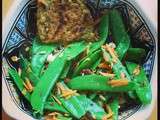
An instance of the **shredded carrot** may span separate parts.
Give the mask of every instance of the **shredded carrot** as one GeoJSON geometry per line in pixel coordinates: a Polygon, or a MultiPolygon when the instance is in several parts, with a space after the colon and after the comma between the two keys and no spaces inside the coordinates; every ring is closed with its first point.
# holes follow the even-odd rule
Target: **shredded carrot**
{"type": "Polygon", "coordinates": [[[108,77],[114,77],[116,75],[114,74],[101,72],[98,72],[102,75],[108,77]]]}
{"type": "Polygon", "coordinates": [[[64,112],[64,116],[69,116],[69,114],[65,113],[64,112]]]}
{"type": "Polygon", "coordinates": [[[18,68],[18,74],[20,77],[22,72],[21,68],[18,68]]]}
{"type": "Polygon", "coordinates": [[[52,95],[52,96],[56,102],[60,105],[62,105],[62,104],[58,99],[56,96],[52,95]]]}
{"type": "Polygon", "coordinates": [[[27,94],[27,90],[25,88],[22,90],[22,94],[25,96],[27,94]]]}
{"type": "Polygon", "coordinates": [[[20,58],[19,58],[16,56],[12,56],[11,59],[13,62],[17,62],[20,58]]]}
{"type": "Polygon", "coordinates": [[[47,114],[53,116],[55,115],[57,115],[61,114],[57,112],[54,112],[47,114]]]}
{"type": "Polygon", "coordinates": [[[107,114],[101,119],[103,120],[107,120],[112,119],[114,113],[112,111],[109,105],[106,105],[106,109],[108,113],[109,114],[107,114]]]}
{"type": "Polygon", "coordinates": [[[99,95],[99,98],[104,101],[107,99],[102,95],[99,95]]]}
{"type": "Polygon", "coordinates": [[[110,69],[112,68],[107,64],[105,63],[100,63],[98,66],[99,68],[110,69]]]}
{"type": "Polygon", "coordinates": [[[109,112],[107,113],[112,113],[112,111],[109,105],[106,105],[106,110],[109,112]]]}
{"type": "Polygon", "coordinates": [[[74,95],[79,95],[75,92],[77,92],[77,90],[72,90],[68,88],[64,88],[64,87],[61,83],[57,83],[57,87],[59,88],[61,93],[61,97],[63,97],[67,99],[74,95]]]}
{"type": "Polygon", "coordinates": [[[106,62],[110,61],[109,60],[109,58],[106,58],[108,57],[103,54],[103,57],[106,62]]]}
{"type": "Polygon", "coordinates": [[[49,113],[46,117],[45,115],[45,120],[58,120],[57,117],[57,115],[61,114],[57,112],[51,112],[53,113],[49,113]]]}
{"type": "Polygon", "coordinates": [[[69,95],[64,98],[66,99],[68,99],[73,96],[71,95],[69,95]]]}
{"type": "Polygon", "coordinates": [[[102,46],[104,47],[103,48],[109,52],[113,59],[113,62],[116,62],[118,58],[118,56],[114,49],[112,48],[107,44],[102,46]]]}
{"type": "Polygon", "coordinates": [[[113,112],[109,113],[106,115],[107,120],[111,117],[113,116],[113,112]]]}
{"type": "Polygon", "coordinates": [[[110,118],[106,120],[113,120],[113,117],[110,118]]]}
{"type": "Polygon", "coordinates": [[[57,87],[62,91],[65,90],[65,89],[61,83],[57,83],[57,87]]]}
{"type": "Polygon", "coordinates": [[[64,97],[68,97],[66,96],[71,95],[77,92],[76,90],[72,91],[67,91],[65,92],[60,96],[64,97]]]}
{"type": "Polygon", "coordinates": [[[118,84],[113,84],[112,87],[116,87],[125,86],[129,84],[127,83],[116,83],[118,84]]]}
{"type": "Polygon", "coordinates": [[[122,86],[128,85],[128,80],[126,79],[120,79],[116,80],[112,80],[107,83],[113,87],[122,86]]]}
{"type": "Polygon", "coordinates": [[[137,67],[134,69],[133,74],[135,75],[139,75],[140,71],[140,66],[138,64],[137,67]]]}
{"type": "Polygon", "coordinates": [[[25,82],[23,82],[24,87],[27,89],[28,92],[29,88],[25,82]]]}
{"type": "Polygon", "coordinates": [[[28,86],[29,90],[29,92],[32,92],[33,91],[33,87],[29,79],[27,78],[25,78],[26,84],[28,86]]]}
{"type": "Polygon", "coordinates": [[[126,79],[118,79],[116,80],[111,80],[107,83],[110,84],[112,84],[124,82],[128,82],[128,80],[126,79]]]}

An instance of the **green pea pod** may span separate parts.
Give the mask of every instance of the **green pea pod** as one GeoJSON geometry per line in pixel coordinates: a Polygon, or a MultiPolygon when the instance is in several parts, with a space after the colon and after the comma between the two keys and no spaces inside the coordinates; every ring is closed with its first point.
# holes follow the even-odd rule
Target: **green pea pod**
{"type": "MultiPolygon", "coordinates": [[[[122,73],[126,75],[125,76],[130,82],[131,80],[130,75],[129,74],[125,67],[124,67],[119,59],[117,59],[116,63],[114,63],[112,67],[114,74],[115,72],[116,78],[120,79],[121,77],[121,75],[122,73]]],[[[113,59],[109,53],[107,52],[102,48],[103,55],[108,58],[108,61],[111,65],[113,63],[113,59]]],[[[136,98],[135,94],[131,91],[128,92],[128,93],[131,98],[136,99],[136,98]]]]}
{"type": "Polygon", "coordinates": [[[81,65],[79,65],[75,68],[75,72],[73,73],[73,77],[74,77],[79,74],[81,70],[88,68],[89,68],[94,65],[94,63],[98,60],[99,60],[101,54],[101,50],[98,50],[96,51],[92,54],[88,56],[85,60],[82,60],[84,61],[79,64],[81,65]]]}
{"type": "MultiPolygon", "coordinates": [[[[69,45],[67,50],[65,50],[63,54],[66,56],[64,57],[67,57],[66,67],[67,66],[69,66],[65,68],[67,69],[62,70],[66,73],[65,74],[71,71],[69,71],[70,69],[71,63],[72,65],[71,61],[74,57],[75,59],[77,55],[78,55],[87,48],[87,44],[83,41],[81,42],[76,42],[72,44],[69,45]],[[77,49],[72,49],[75,47],[77,47],[77,49]],[[69,62],[70,65],[67,65],[69,62]]],[[[62,76],[61,79],[63,77],[64,79],[64,76],[62,72],[62,76]]]]}
{"type": "Polygon", "coordinates": [[[128,61],[132,62],[141,63],[144,58],[146,55],[145,49],[141,48],[129,48],[125,57],[125,60],[128,61]]]}
{"type": "Polygon", "coordinates": [[[108,105],[110,106],[112,111],[113,111],[114,115],[113,113],[113,120],[118,120],[118,113],[119,105],[118,98],[116,96],[111,103],[108,105]]]}
{"type": "Polygon", "coordinates": [[[50,63],[48,67],[45,71],[37,85],[35,87],[33,92],[31,96],[31,104],[34,110],[40,113],[40,114],[44,114],[43,113],[44,104],[48,96],[56,82],[60,76],[62,72],[66,62],[67,61],[72,59],[79,55],[82,51],[83,52],[86,46],[85,42],[83,41],[79,42],[78,42],[71,44],[65,48],[63,52],[57,57],[56,57],[54,61],[50,63]]]}
{"type": "Polygon", "coordinates": [[[9,74],[17,86],[18,88],[27,100],[30,101],[30,94],[25,88],[23,84],[23,80],[21,79],[16,70],[12,69],[9,69],[8,73],[9,71],[9,74]]]}
{"type": "Polygon", "coordinates": [[[96,70],[96,69],[100,63],[102,59],[103,58],[99,58],[90,68],[92,70],[96,70]]]}
{"type": "Polygon", "coordinates": [[[71,61],[67,61],[63,71],[62,70],[62,74],[61,74],[60,78],[63,79],[66,77],[67,77],[67,75],[71,66],[71,61]]]}
{"type": "Polygon", "coordinates": [[[142,88],[142,87],[136,89],[136,93],[138,97],[142,104],[146,105],[151,103],[152,98],[152,94],[150,85],[146,86],[142,88]]]}
{"type": "Polygon", "coordinates": [[[89,54],[91,54],[102,46],[105,42],[108,36],[109,24],[109,15],[108,14],[104,14],[106,15],[102,16],[98,30],[99,34],[99,38],[100,37],[97,42],[93,42],[89,48],[89,54]]]}
{"type": "MultiPolygon", "coordinates": [[[[130,81],[131,79],[129,74],[125,67],[124,67],[119,59],[117,59],[116,64],[115,62],[112,66],[113,71],[118,79],[122,78],[121,77],[121,73],[124,73],[126,78],[130,81]]],[[[108,61],[111,65],[113,63],[113,59],[109,53],[105,50],[102,48],[103,55],[107,57],[108,59],[108,61]]]]}
{"type": "Polygon", "coordinates": [[[86,112],[90,112],[92,115],[93,116],[97,118],[95,119],[102,119],[102,117],[106,114],[104,110],[99,106],[97,104],[93,102],[84,95],[77,95],[79,96],[74,96],[66,100],[62,98],[59,97],[59,99],[62,103],[62,104],[72,115],[78,119],[79,119],[83,116],[84,116],[86,112]]]}
{"type": "Polygon", "coordinates": [[[54,111],[58,111],[64,113],[68,113],[68,111],[62,106],[57,103],[58,102],[53,101],[51,102],[46,102],[44,108],[44,110],[54,111]]]}
{"type": "MultiPolygon", "coordinates": [[[[106,40],[108,35],[109,23],[109,18],[107,14],[105,15],[101,18],[100,24],[98,30],[99,34],[99,38],[97,42],[94,42],[90,44],[90,42],[87,47],[88,47],[89,51],[88,55],[92,54],[92,53],[98,49],[104,44],[106,40]]],[[[78,63],[84,62],[82,61],[88,57],[87,55],[85,58],[81,59],[82,60],[78,63]]]]}
{"type": "Polygon", "coordinates": [[[143,68],[139,66],[140,67],[139,70],[140,68],[140,73],[138,75],[134,75],[133,72],[136,68],[137,66],[138,68],[138,64],[131,62],[126,62],[126,67],[129,73],[134,79],[134,81],[135,81],[140,84],[143,84],[145,80],[146,81],[147,81],[148,84],[148,79],[145,72],[143,68]]]}
{"type": "Polygon", "coordinates": [[[67,58],[67,61],[69,61],[75,58],[86,49],[87,45],[87,44],[84,40],[83,42],[83,38],[80,42],[75,42],[71,44],[68,45],[64,51],[61,56],[63,56],[67,58]]]}
{"type": "MultiPolygon", "coordinates": [[[[106,114],[104,110],[99,106],[88,98],[87,99],[86,95],[79,95],[73,96],[67,99],[63,99],[65,98],[59,96],[58,94],[57,97],[61,102],[63,106],[64,106],[66,110],[70,112],[72,115],[73,116],[78,119],[79,119],[84,116],[87,112],[90,112],[92,116],[93,118],[93,116],[97,119],[102,119],[102,117],[106,114]]],[[[63,83],[65,82],[61,82],[64,87],[65,88],[67,89],[68,87],[63,83]]]]}
{"type": "Polygon", "coordinates": [[[114,72],[118,79],[119,78],[120,80],[121,76],[121,73],[124,73],[126,78],[127,78],[127,80],[131,81],[130,75],[129,74],[127,70],[126,69],[118,59],[117,61],[112,67],[113,72],[114,72]]]}
{"type": "MultiPolygon", "coordinates": [[[[99,38],[97,42],[96,42],[91,43],[91,45],[89,45],[89,51],[88,55],[79,62],[79,64],[80,64],[86,60],[88,58],[90,58],[88,57],[98,49],[101,48],[101,47],[105,42],[107,38],[108,34],[109,22],[109,18],[107,14],[105,15],[101,18],[100,24],[98,29],[99,35],[100,38],[99,38]]],[[[76,72],[75,74],[77,74],[76,72]]]]}
{"type": "Polygon", "coordinates": [[[40,76],[40,73],[45,61],[47,57],[57,46],[57,44],[43,44],[38,41],[40,41],[38,36],[36,36],[33,41],[33,43],[31,51],[32,56],[31,59],[32,57],[31,62],[31,66],[33,71],[36,76],[40,76]]]}
{"type": "Polygon", "coordinates": [[[22,71],[22,75],[21,75],[23,80],[24,78],[25,80],[25,77],[29,78],[29,79],[33,85],[34,86],[38,83],[39,79],[40,78],[36,76],[32,69],[31,64],[26,58],[25,59],[21,53],[20,55],[20,63],[22,71]]]}
{"type": "Polygon", "coordinates": [[[125,29],[125,27],[123,23],[123,21],[120,14],[116,9],[112,9],[111,11],[110,9],[109,16],[109,22],[111,30],[111,33],[113,37],[117,47],[116,46],[116,50],[120,60],[122,60],[122,59],[126,53],[130,45],[130,39],[125,29]]]}
{"type": "Polygon", "coordinates": [[[151,87],[147,77],[144,70],[142,69],[144,68],[140,68],[140,73],[136,75],[133,74],[133,72],[136,68],[138,65],[138,64],[131,62],[126,62],[126,65],[129,72],[133,77],[133,81],[137,82],[138,84],[138,86],[136,90],[135,91],[138,97],[142,104],[143,103],[145,105],[151,103],[152,97],[151,87]]]}
{"type": "Polygon", "coordinates": [[[112,87],[112,86],[108,84],[109,78],[110,77],[107,77],[99,75],[93,74],[95,75],[89,75],[79,76],[74,78],[70,80],[67,84],[71,89],[81,90],[85,90],[96,91],[94,90],[101,91],[116,92],[124,92],[131,91],[135,90],[136,86],[137,85],[133,82],[131,81],[127,84],[129,85],[122,86],[112,87]]]}
{"type": "Polygon", "coordinates": [[[60,57],[57,58],[50,64],[45,72],[40,79],[40,80],[36,86],[35,87],[33,92],[31,96],[31,104],[34,110],[38,111],[39,112],[41,113],[39,114],[43,114],[44,102],[46,101],[47,97],[52,89],[52,88],[60,75],[64,67],[65,63],[65,59],[60,57]]]}
{"type": "Polygon", "coordinates": [[[103,108],[102,108],[94,102],[85,96],[83,98],[82,96],[81,103],[84,107],[86,111],[86,112],[90,112],[93,118],[95,117],[97,120],[101,120],[106,114],[103,108]]]}
{"type": "Polygon", "coordinates": [[[70,112],[70,114],[71,114],[78,119],[82,117],[80,116],[83,116],[85,114],[85,110],[83,106],[80,102],[80,99],[82,99],[78,96],[74,96],[68,99],[65,99],[57,96],[57,97],[60,101],[66,110],[70,112]]]}
{"type": "Polygon", "coordinates": [[[88,95],[89,99],[94,100],[92,99],[96,98],[97,94],[96,93],[92,93],[88,95]]]}

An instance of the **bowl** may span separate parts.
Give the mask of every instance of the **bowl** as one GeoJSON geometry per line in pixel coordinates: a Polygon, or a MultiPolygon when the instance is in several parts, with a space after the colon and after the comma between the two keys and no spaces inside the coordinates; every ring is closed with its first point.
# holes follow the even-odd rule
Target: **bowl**
{"type": "MultiPolygon", "coordinates": [[[[20,64],[12,62],[11,57],[18,54],[19,49],[24,50],[28,46],[32,45],[32,39],[35,34],[36,21],[35,14],[36,8],[36,4],[35,0],[24,0],[26,1],[15,0],[15,1],[10,10],[7,16],[3,22],[3,26],[2,55],[2,103],[4,111],[10,116],[16,119],[22,120],[23,119],[28,120],[35,119],[32,114],[31,106],[25,100],[20,94],[13,82],[10,78],[7,73],[8,67],[17,68],[20,64]]],[[[94,0],[87,0],[89,7],[94,14],[99,10],[105,9],[114,8],[118,9],[122,15],[126,28],[128,28],[128,34],[130,35],[131,39],[135,46],[143,48],[147,51],[147,55],[143,64],[143,67],[150,81],[152,88],[152,101],[150,105],[144,106],[137,104],[131,105],[125,109],[120,111],[119,116],[119,120],[124,120],[147,119],[150,115],[157,97],[156,95],[157,91],[157,77],[156,79],[157,73],[156,69],[157,63],[157,58],[156,60],[157,50],[157,34],[154,23],[150,21],[149,17],[144,14],[144,11],[136,1],[128,0],[129,1],[119,0],[100,0],[98,3],[94,0]]]]}

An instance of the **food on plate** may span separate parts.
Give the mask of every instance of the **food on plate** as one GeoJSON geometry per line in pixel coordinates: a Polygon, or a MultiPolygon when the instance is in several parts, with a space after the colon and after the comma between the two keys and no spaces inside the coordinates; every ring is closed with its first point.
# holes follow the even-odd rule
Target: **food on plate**
{"type": "Polygon", "coordinates": [[[32,46],[25,52],[29,52],[29,58],[25,57],[20,50],[19,56],[13,57],[12,60],[20,63],[18,70],[11,68],[8,71],[11,78],[24,97],[32,107],[34,117],[38,118],[42,117],[47,120],[72,120],[76,119],[87,120],[118,120],[119,108],[124,105],[130,100],[136,101],[138,103],[144,105],[150,104],[152,99],[151,88],[146,74],[142,66],[141,62],[145,54],[145,50],[141,48],[132,48],[131,45],[130,38],[124,27],[124,23],[118,10],[114,9],[109,10],[102,15],[99,19],[100,21],[97,28],[89,11],[82,1],[78,0],[39,0],[38,3],[37,23],[38,31],[38,35],[33,39],[32,46]],[[112,42],[107,41],[109,36],[110,36],[109,31],[113,37],[112,42]],[[68,42],[66,46],[62,44],[68,42]],[[134,59],[133,55],[138,55],[134,59]],[[140,52],[135,52],[140,50],[140,52]]]}
{"type": "Polygon", "coordinates": [[[47,43],[68,43],[73,41],[77,41],[81,38],[82,40],[82,38],[87,41],[92,41],[96,40],[97,36],[97,32],[95,29],[95,23],[90,11],[85,4],[84,5],[85,0],[40,0],[38,1],[37,18],[37,25],[38,35],[39,35],[42,42],[47,43]]]}

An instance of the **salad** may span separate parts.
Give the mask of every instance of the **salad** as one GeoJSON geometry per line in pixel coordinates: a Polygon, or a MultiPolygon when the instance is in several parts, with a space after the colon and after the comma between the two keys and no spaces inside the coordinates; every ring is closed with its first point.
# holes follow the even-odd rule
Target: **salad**
{"type": "MultiPolygon", "coordinates": [[[[38,30],[37,35],[33,40],[32,46],[26,50],[29,54],[29,57],[25,57],[20,50],[19,52],[19,56],[12,56],[12,62],[20,62],[20,67],[17,69],[10,68],[8,72],[10,76],[23,96],[32,107],[33,115],[38,119],[43,118],[47,120],[118,120],[119,109],[130,100],[135,101],[140,104],[146,105],[151,103],[152,97],[151,87],[145,72],[142,66],[143,59],[145,58],[146,54],[145,50],[141,48],[133,48],[131,42],[130,38],[125,28],[121,15],[117,9],[111,9],[105,12],[97,19],[96,17],[96,24],[93,24],[95,21],[89,13],[86,6],[84,6],[83,2],[79,0],[71,1],[66,2],[62,0],[60,6],[64,7],[71,3],[68,2],[74,2],[73,9],[65,8],[67,14],[70,9],[71,14],[75,9],[76,4],[81,4],[82,9],[80,10],[86,9],[87,12],[81,11],[82,13],[77,15],[76,17],[82,16],[84,17],[86,13],[90,16],[88,20],[93,21],[89,25],[87,21],[79,20],[79,22],[75,22],[76,19],[71,16],[66,22],[72,21],[72,23],[61,23],[59,18],[51,23],[47,22],[50,26],[48,26],[49,32],[45,31],[44,33],[42,29],[46,28],[46,24],[42,24],[41,20],[43,19],[40,13],[37,13],[37,26],[38,30]],[[74,32],[69,29],[78,26],[84,28],[74,32]],[[54,32],[50,39],[47,35],[54,32]],[[57,33],[54,29],[58,29],[57,33]],[[69,36],[73,34],[70,38],[69,36]]],[[[38,3],[42,5],[39,12],[41,11],[45,17],[44,19],[48,18],[48,11],[55,7],[54,1],[58,7],[59,5],[57,0],[46,1],[42,0],[38,3]]],[[[62,10],[58,15],[62,13],[62,10]]],[[[51,18],[55,15],[51,13],[53,15],[51,18]]]]}

